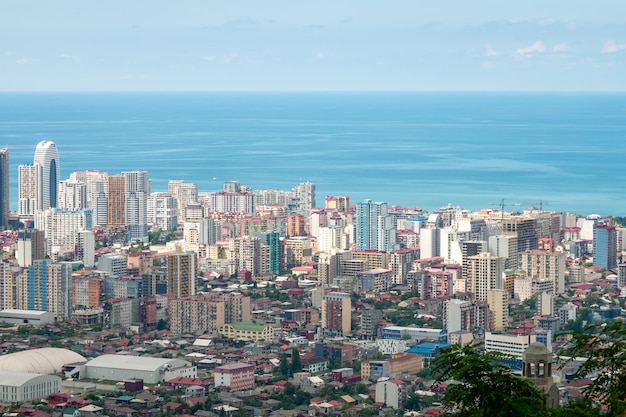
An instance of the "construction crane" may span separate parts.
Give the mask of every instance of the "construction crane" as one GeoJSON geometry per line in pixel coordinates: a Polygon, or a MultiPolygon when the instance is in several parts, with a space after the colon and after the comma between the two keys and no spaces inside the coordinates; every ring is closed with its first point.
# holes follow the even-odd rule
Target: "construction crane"
{"type": "Polygon", "coordinates": [[[503,198],[500,203],[490,203],[490,205],[495,206],[499,206],[501,210],[501,218],[502,222],[504,218],[504,207],[507,206],[520,206],[520,204],[518,203],[505,204],[505,200],[503,198]]]}

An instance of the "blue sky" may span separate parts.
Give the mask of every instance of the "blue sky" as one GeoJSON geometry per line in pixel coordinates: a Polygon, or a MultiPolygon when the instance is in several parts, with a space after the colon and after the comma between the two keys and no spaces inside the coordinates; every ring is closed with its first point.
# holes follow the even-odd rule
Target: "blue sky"
{"type": "Polygon", "coordinates": [[[220,91],[431,90],[564,91],[626,91],[626,0],[589,2],[577,0],[507,1],[336,0],[296,1],[259,0],[197,1],[55,1],[3,0],[0,15],[0,91],[220,91]]]}

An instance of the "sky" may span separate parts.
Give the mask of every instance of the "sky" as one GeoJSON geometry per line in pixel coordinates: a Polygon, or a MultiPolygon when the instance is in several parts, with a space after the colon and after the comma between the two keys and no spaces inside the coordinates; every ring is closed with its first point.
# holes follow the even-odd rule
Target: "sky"
{"type": "Polygon", "coordinates": [[[0,9],[0,91],[437,91],[626,91],[626,0],[597,1],[579,0],[472,1],[396,0],[318,0],[314,1],[276,0],[132,0],[87,1],[81,0],[3,0],[0,9]]]}

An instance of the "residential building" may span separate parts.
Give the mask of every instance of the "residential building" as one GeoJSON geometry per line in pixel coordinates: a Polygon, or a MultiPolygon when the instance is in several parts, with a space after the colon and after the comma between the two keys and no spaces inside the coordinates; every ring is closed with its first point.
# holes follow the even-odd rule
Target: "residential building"
{"type": "Polygon", "coordinates": [[[9,154],[8,147],[0,148],[0,228],[4,230],[8,229],[10,205],[9,172],[9,154]]]}
{"type": "Polygon", "coordinates": [[[122,172],[125,182],[125,197],[126,213],[125,223],[129,229],[129,240],[147,242],[148,238],[147,200],[150,193],[150,183],[148,177],[148,173],[145,171],[137,170],[122,172]]]}
{"type": "Polygon", "coordinates": [[[617,266],[616,260],[617,256],[617,238],[615,226],[601,223],[593,225],[593,245],[594,255],[593,259],[594,265],[607,269],[615,269],[617,266]]]}
{"type": "Polygon", "coordinates": [[[387,203],[381,202],[373,202],[370,200],[366,200],[357,204],[356,221],[356,244],[357,250],[362,250],[373,249],[385,251],[389,251],[397,248],[396,237],[396,231],[393,226],[392,219],[388,214],[388,210],[387,203]]]}
{"type": "Polygon", "coordinates": [[[325,334],[345,336],[351,334],[351,298],[349,293],[337,292],[329,292],[323,296],[321,315],[321,321],[322,329],[325,334]]]}
{"type": "Polygon", "coordinates": [[[503,289],[503,277],[502,258],[484,252],[478,255],[468,257],[468,290],[473,293],[476,300],[481,301],[487,300],[487,294],[490,289],[503,289]]]}
{"type": "Polygon", "coordinates": [[[379,403],[383,403],[386,407],[390,407],[397,410],[402,409],[407,397],[407,390],[406,385],[402,380],[385,378],[380,380],[376,383],[376,389],[375,400],[379,403]]]}
{"type": "Polygon", "coordinates": [[[254,373],[255,367],[253,364],[245,363],[232,363],[220,366],[219,366],[214,369],[214,375],[215,387],[225,387],[232,391],[240,391],[252,389],[256,387],[254,373]]]}
{"type": "Polygon", "coordinates": [[[34,164],[41,166],[41,173],[40,180],[37,184],[38,188],[38,198],[42,202],[37,205],[39,209],[44,210],[51,208],[55,208],[57,204],[60,175],[60,168],[58,151],[55,142],[45,140],[38,143],[35,149],[34,164]]]}
{"type": "Polygon", "coordinates": [[[192,252],[176,253],[167,255],[167,274],[168,294],[173,297],[180,298],[192,296],[196,295],[197,282],[196,261],[196,254],[192,252]]]}
{"type": "Polygon", "coordinates": [[[41,165],[19,165],[18,170],[18,215],[23,216],[30,216],[34,215],[36,211],[41,209],[39,205],[41,200],[39,197],[39,183],[41,180],[41,165]]]}

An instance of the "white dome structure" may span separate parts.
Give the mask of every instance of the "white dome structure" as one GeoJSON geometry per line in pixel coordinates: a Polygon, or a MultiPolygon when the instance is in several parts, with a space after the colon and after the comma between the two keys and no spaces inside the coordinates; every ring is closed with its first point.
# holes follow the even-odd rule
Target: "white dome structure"
{"type": "Polygon", "coordinates": [[[54,348],[49,347],[22,351],[0,356],[0,371],[7,372],[15,372],[45,374],[61,373],[63,365],[79,362],[84,362],[87,360],[81,355],[68,349],[54,348]]]}

